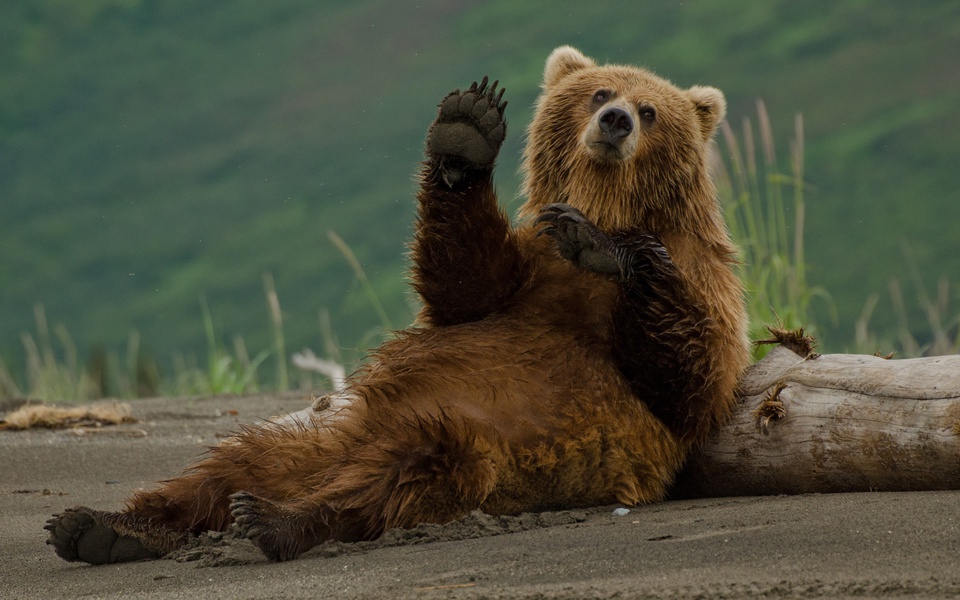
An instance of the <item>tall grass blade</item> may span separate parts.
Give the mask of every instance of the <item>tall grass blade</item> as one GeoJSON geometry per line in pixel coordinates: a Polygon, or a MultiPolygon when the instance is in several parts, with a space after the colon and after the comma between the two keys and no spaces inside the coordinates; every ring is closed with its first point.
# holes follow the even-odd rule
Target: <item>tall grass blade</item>
{"type": "Polygon", "coordinates": [[[364,270],[361,264],[351,249],[334,231],[330,230],[327,234],[330,240],[345,258],[359,280],[369,301],[370,301],[379,317],[382,326],[385,331],[393,331],[394,329],[386,312],[368,279],[364,270]]]}
{"type": "Polygon", "coordinates": [[[268,272],[263,274],[264,286],[270,312],[275,354],[277,358],[276,362],[277,390],[289,390],[289,382],[287,364],[287,355],[285,349],[285,340],[283,328],[283,319],[278,296],[272,275],[268,272]]]}

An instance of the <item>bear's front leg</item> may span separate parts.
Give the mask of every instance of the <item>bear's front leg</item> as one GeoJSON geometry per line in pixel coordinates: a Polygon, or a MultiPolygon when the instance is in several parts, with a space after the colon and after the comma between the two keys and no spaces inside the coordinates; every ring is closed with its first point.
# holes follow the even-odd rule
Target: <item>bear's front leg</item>
{"type": "Polygon", "coordinates": [[[425,304],[420,320],[432,325],[451,325],[478,320],[503,307],[526,278],[526,267],[513,231],[497,203],[492,177],[495,160],[506,133],[504,92],[485,78],[464,91],[454,90],[441,101],[436,117],[427,134],[426,157],[420,179],[418,220],[412,250],[413,266],[412,281],[425,304]]]}
{"type": "Polygon", "coordinates": [[[732,397],[732,390],[721,389],[722,385],[713,375],[717,370],[718,350],[716,324],[705,312],[657,236],[636,230],[606,234],[576,209],[565,204],[551,204],[542,208],[536,222],[541,228],[538,233],[554,237],[560,255],[585,270],[617,278],[621,291],[613,319],[614,356],[620,370],[637,396],[684,442],[693,443],[700,441],[726,410],[732,397]]]}

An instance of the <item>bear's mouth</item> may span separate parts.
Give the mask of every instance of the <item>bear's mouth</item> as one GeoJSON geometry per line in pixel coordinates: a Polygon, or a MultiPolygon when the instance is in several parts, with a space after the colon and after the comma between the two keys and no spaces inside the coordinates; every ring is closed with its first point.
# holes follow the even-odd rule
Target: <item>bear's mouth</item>
{"type": "Polygon", "coordinates": [[[618,161],[623,159],[622,149],[622,145],[613,143],[607,140],[600,139],[592,142],[588,146],[594,158],[599,159],[604,162],[618,161]]]}

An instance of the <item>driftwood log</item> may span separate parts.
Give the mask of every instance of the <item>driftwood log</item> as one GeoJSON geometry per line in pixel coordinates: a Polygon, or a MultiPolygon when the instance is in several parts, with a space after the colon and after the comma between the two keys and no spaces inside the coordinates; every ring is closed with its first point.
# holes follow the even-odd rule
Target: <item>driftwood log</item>
{"type": "Polygon", "coordinates": [[[733,418],[693,455],[678,480],[673,497],[690,497],[844,492],[960,489],[960,355],[890,361],[874,356],[840,354],[804,357],[780,345],[748,370],[741,384],[741,393],[733,418]]]}

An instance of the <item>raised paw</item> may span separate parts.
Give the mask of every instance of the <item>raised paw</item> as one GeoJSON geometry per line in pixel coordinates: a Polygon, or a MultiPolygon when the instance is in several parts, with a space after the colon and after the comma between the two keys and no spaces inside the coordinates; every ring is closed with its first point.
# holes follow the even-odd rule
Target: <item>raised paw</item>
{"type": "Polygon", "coordinates": [[[144,547],[140,540],[133,537],[121,535],[99,518],[104,513],[83,507],[75,507],[49,518],[44,528],[50,533],[46,543],[53,546],[57,555],[68,562],[81,561],[96,565],[158,558],[159,554],[144,547]]]}
{"type": "Polygon", "coordinates": [[[274,502],[246,492],[238,492],[230,496],[230,509],[235,524],[240,534],[253,542],[269,560],[283,561],[295,558],[303,551],[303,531],[297,531],[295,518],[291,515],[285,515],[283,510],[274,502]]]}
{"type": "Polygon", "coordinates": [[[465,91],[456,90],[447,95],[440,103],[437,117],[429,129],[426,144],[428,153],[440,159],[440,172],[448,186],[453,187],[462,180],[466,171],[491,168],[506,135],[506,123],[503,116],[507,102],[502,100],[504,89],[497,90],[498,80],[489,85],[486,75],[479,84],[475,82],[465,91]]]}
{"type": "Polygon", "coordinates": [[[549,235],[556,241],[559,252],[563,257],[584,269],[596,273],[614,275],[622,272],[616,245],[613,240],[592,223],[578,210],[566,204],[557,203],[544,206],[534,224],[541,227],[536,235],[549,235]]]}

